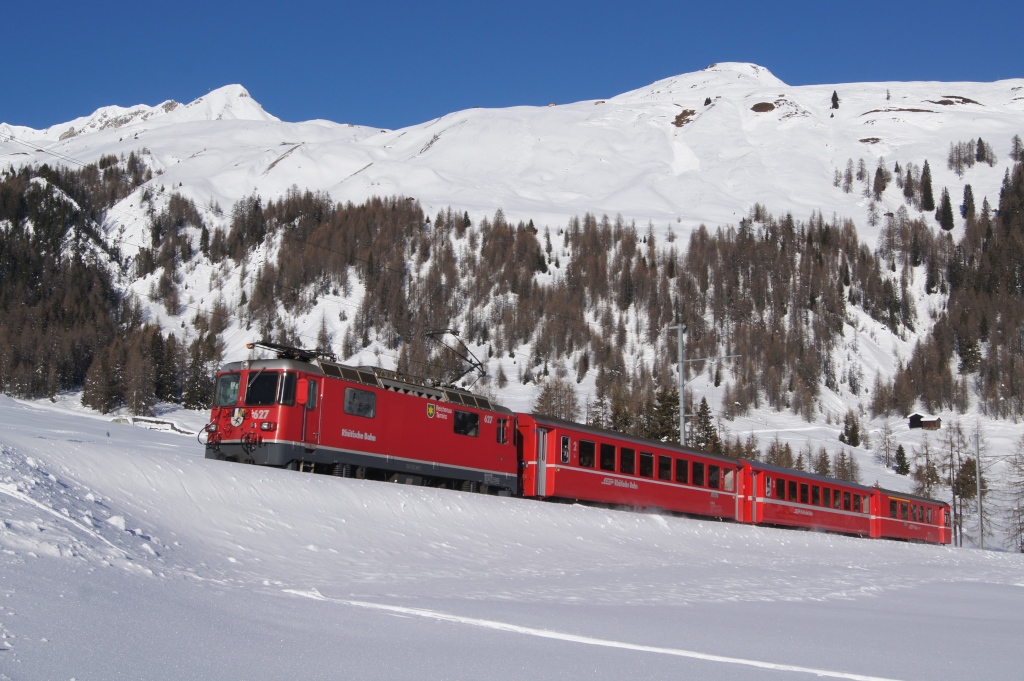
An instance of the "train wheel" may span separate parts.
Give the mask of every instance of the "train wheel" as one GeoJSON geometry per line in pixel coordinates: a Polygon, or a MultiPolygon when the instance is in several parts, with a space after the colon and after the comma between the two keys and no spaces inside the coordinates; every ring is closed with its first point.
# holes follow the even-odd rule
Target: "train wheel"
{"type": "Polygon", "coordinates": [[[466,492],[475,493],[479,492],[479,483],[475,481],[464,481],[461,485],[461,491],[466,492]]]}
{"type": "Polygon", "coordinates": [[[332,470],[332,475],[339,477],[350,478],[353,476],[352,465],[348,464],[336,463],[332,470]]]}

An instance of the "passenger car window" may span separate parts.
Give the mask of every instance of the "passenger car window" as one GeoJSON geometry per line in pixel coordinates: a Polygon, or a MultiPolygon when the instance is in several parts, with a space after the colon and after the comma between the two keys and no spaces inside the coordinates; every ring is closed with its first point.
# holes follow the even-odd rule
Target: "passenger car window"
{"type": "Polygon", "coordinates": [[[687,460],[683,459],[676,459],[675,466],[676,466],[675,475],[676,482],[683,483],[688,483],[688,469],[689,465],[687,460]]]}
{"type": "Polygon", "coordinates": [[[723,486],[722,488],[726,491],[733,491],[734,487],[734,478],[736,471],[730,469],[724,470],[723,481],[723,486]]]}
{"type": "Polygon", "coordinates": [[[668,456],[660,455],[658,457],[658,479],[670,481],[672,478],[672,458],[668,456]]]}
{"type": "Polygon", "coordinates": [[[692,480],[692,484],[696,486],[704,486],[705,481],[704,476],[704,472],[705,466],[703,462],[693,462],[692,480]]]}
{"type": "Polygon", "coordinates": [[[772,478],[769,476],[765,476],[765,496],[770,499],[772,495],[772,478]]]}
{"type": "Polygon", "coordinates": [[[831,488],[823,487],[822,493],[823,493],[822,505],[827,508],[830,508],[832,504],[831,495],[832,491],[831,488]]]}
{"type": "Polygon", "coordinates": [[[619,469],[621,473],[628,474],[635,474],[636,458],[635,450],[628,448],[620,448],[620,465],[619,469]]]}
{"type": "Polygon", "coordinates": [[[579,466],[584,467],[593,468],[595,463],[595,443],[590,441],[580,440],[579,457],[579,466]]]}
{"type": "Polygon", "coordinates": [[[570,438],[567,436],[561,436],[561,450],[560,454],[561,458],[561,463],[566,464],[570,463],[570,438]]]}
{"type": "Polygon", "coordinates": [[[811,505],[820,505],[820,487],[816,485],[812,486],[812,490],[811,505]]]}
{"type": "Polygon", "coordinates": [[[639,475],[646,477],[653,477],[654,473],[654,457],[653,453],[647,452],[640,452],[640,462],[639,475]]]}
{"type": "Polygon", "coordinates": [[[786,499],[786,480],[777,477],[776,482],[776,493],[775,495],[777,499],[784,500],[786,499]]]}
{"type": "Polygon", "coordinates": [[[805,483],[800,483],[800,503],[807,504],[809,500],[809,495],[808,493],[809,489],[809,485],[805,483]]]}
{"type": "Polygon", "coordinates": [[[600,469],[608,471],[615,471],[615,446],[607,443],[602,443],[600,446],[600,469]]]}
{"type": "Polygon", "coordinates": [[[859,513],[861,512],[861,495],[857,494],[853,494],[853,511],[859,513]]]}
{"type": "Polygon", "coordinates": [[[221,407],[228,406],[233,406],[237,404],[240,384],[240,374],[235,373],[221,375],[218,379],[215,397],[215,406],[221,407]]]}
{"type": "Polygon", "coordinates": [[[889,512],[891,518],[897,518],[897,502],[894,500],[890,500],[890,507],[889,512]]]}
{"type": "Polygon", "coordinates": [[[708,470],[708,487],[712,489],[718,489],[720,485],[720,467],[716,465],[709,465],[708,470]]]}
{"type": "Polygon", "coordinates": [[[479,433],[479,414],[455,409],[453,426],[455,434],[478,437],[479,433]]]}
{"type": "Polygon", "coordinates": [[[346,388],[344,396],[344,412],[347,414],[367,418],[375,418],[375,406],[376,396],[373,392],[361,390],[353,388],[346,388]]]}
{"type": "MultiPolygon", "coordinates": [[[[926,511],[926,522],[929,524],[933,523],[932,522],[932,508],[927,506],[926,511]]],[[[982,470],[984,470],[983,467],[982,470]]]]}
{"type": "Polygon", "coordinates": [[[793,502],[797,501],[797,491],[798,485],[796,481],[790,480],[788,483],[788,500],[793,502]]]}

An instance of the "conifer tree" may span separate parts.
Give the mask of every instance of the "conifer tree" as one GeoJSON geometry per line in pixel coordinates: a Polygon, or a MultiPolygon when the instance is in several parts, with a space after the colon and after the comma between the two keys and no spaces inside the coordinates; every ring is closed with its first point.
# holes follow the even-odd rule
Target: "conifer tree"
{"type": "Polygon", "coordinates": [[[948,232],[954,228],[954,220],[948,188],[943,187],[939,206],[936,210],[936,219],[942,229],[948,232]]]}
{"type": "Polygon", "coordinates": [[[697,411],[693,433],[690,439],[690,445],[702,451],[713,453],[720,453],[722,449],[722,444],[716,427],[713,420],[713,415],[705,397],[703,397],[697,411]]]}
{"type": "Polygon", "coordinates": [[[900,475],[908,475],[910,472],[910,465],[904,448],[901,443],[896,449],[895,458],[895,472],[900,475]]]}
{"type": "Polygon", "coordinates": [[[963,217],[969,220],[976,218],[976,210],[974,197],[972,188],[970,184],[964,185],[963,204],[963,217]]]}
{"type": "Polygon", "coordinates": [[[920,181],[921,205],[922,210],[928,212],[935,210],[935,205],[932,187],[930,166],[926,160],[922,169],[920,181]]]}

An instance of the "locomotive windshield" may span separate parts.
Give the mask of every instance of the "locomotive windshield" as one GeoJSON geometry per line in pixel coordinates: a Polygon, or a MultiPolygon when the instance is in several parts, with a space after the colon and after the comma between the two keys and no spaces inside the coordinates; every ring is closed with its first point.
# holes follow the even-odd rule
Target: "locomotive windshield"
{"type": "Polygon", "coordinates": [[[237,403],[240,383],[240,374],[236,373],[221,375],[218,379],[215,397],[215,406],[220,407],[233,406],[237,403]]]}
{"type": "Polygon", "coordinates": [[[248,377],[245,401],[245,406],[267,406],[275,404],[277,400],[279,372],[271,371],[261,371],[254,373],[250,373],[248,377]]]}

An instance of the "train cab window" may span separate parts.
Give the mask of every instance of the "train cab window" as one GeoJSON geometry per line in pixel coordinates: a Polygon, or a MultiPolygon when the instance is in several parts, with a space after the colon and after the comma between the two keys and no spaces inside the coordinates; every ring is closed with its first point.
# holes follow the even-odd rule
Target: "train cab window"
{"type": "Polygon", "coordinates": [[[734,488],[734,481],[736,470],[728,469],[723,472],[723,483],[722,488],[726,491],[732,492],[734,488]]]}
{"type": "Polygon", "coordinates": [[[771,498],[772,494],[772,478],[769,476],[764,476],[765,484],[765,497],[771,498]]]}
{"type": "Polygon", "coordinates": [[[584,467],[593,468],[595,463],[595,443],[589,441],[581,440],[579,450],[579,466],[584,467]]]}
{"type": "Polygon", "coordinates": [[[798,484],[796,481],[790,480],[788,483],[788,500],[792,502],[797,501],[797,494],[798,484]]]}
{"type": "Polygon", "coordinates": [[[820,487],[816,485],[812,487],[811,504],[816,506],[821,505],[820,487]]]}
{"type": "Polygon", "coordinates": [[[672,458],[668,456],[658,455],[658,478],[662,480],[666,480],[670,481],[672,478],[672,458]]]}
{"type": "Polygon", "coordinates": [[[635,474],[636,468],[636,453],[634,449],[628,448],[620,448],[620,459],[619,472],[626,474],[635,474]]]}
{"type": "Polygon", "coordinates": [[[831,488],[823,487],[822,491],[823,497],[822,502],[822,506],[827,508],[831,508],[832,504],[831,496],[832,492],[831,488]]]}
{"type": "Polygon", "coordinates": [[[282,377],[280,389],[279,403],[283,405],[292,406],[295,402],[296,374],[292,373],[284,373],[282,377]]]}
{"type": "Polygon", "coordinates": [[[809,501],[809,485],[805,483],[800,483],[800,503],[807,504],[809,501]]]}
{"type": "Polygon", "coordinates": [[[696,486],[704,486],[705,480],[704,471],[705,473],[705,465],[700,462],[693,462],[692,484],[696,486]]]}
{"type": "Polygon", "coordinates": [[[318,392],[318,385],[317,381],[309,380],[307,390],[307,399],[306,406],[307,410],[315,410],[317,406],[318,392]]]}
{"type": "Polygon", "coordinates": [[[712,489],[718,489],[720,485],[720,467],[715,465],[708,465],[708,487],[712,489]]]}
{"type": "Polygon", "coordinates": [[[240,383],[240,374],[236,373],[230,374],[222,374],[218,379],[215,395],[215,406],[221,407],[237,405],[240,383]]]}
{"type": "Polygon", "coordinates": [[[843,495],[843,509],[848,511],[851,510],[851,497],[850,492],[844,490],[843,495]]]}
{"type": "Polygon", "coordinates": [[[500,444],[507,444],[507,419],[499,418],[497,421],[496,442],[500,444]]]}
{"type": "Polygon", "coordinates": [[[457,434],[474,437],[479,437],[479,414],[458,410],[454,410],[454,432],[457,434]]]}
{"type": "Polygon", "coordinates": [[[906,520],[908,519],[908,508],[909,504],[906,502],[900,502],[900,513],[901,519],[906,520]]]}
{"type": "Polygon", "coordinates": [[[890,500],[889,514],[891,518],[897,518],[897,501],[893,500],[890,500]]]}
{"type": "Polygon", "coordinates": [[[640,455],[639,474],[644,477],[654,477],[654,457],[653,453],[640,451],[640,455]]]}
{"type": "Polygon", "coordinates": [[[853,511],[859,513],[861,512],[861,495],[857,494],[853,494],[853,511]]]}
{"type": "Polygon", "coordinates": [[[929,525],[930,524],[932,523],[932,508],[927,506],[926,511],[926,521],[929,525]]]}
{"type": "Polygon", "coordinates": [[[273,371],[260,371],[248,374],[245,400],[245,406],[267,406],[275,404],[277,400],[279,372],[273,371]]]}
{"type": "Polygon", "coordinates": [[[675,475],[676,482],[686,484],[689,480],[689,462],[684,459],[676,459],[675,466],[676,466],[675,475]]]}
{"type": "Polygon", "coordinates": [[[615,446],[607,443],[602,443],[600,446],[600,469],[607,471],[615,471],[615,446]]]}
{"type": "MultiPolygon", "coordinates": [[[[347,414],[367,418],[375,418],[375,406],[376,396],[373,392],[361,390],[353,388],[346,388],[344,398],[344,412],[347,414]]],[[[461,412],[456,412],[456,423],[458,420],[458,414],[461,412]]]]}
{"type": "Polygon", "coordinates": [[[561,463],[566,464],[570,462],[570,436],[561,436],[561,444],[560,457],[561,463]]]}

